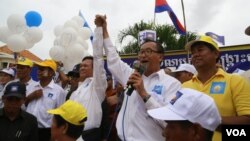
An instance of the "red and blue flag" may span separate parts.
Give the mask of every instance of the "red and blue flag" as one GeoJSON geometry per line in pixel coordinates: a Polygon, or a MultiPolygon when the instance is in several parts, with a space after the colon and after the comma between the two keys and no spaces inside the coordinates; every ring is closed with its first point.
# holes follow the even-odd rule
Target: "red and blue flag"
{"type": "Polygon", "coordinates": [[[174,12],[168,4],[166,0],[156,0],[155,3],[155,13],[160,13],[166,11],[167,11],[173,23],[179,34],[183,35],[187,34],[186,33],[185,29],[176,16],[174,12]]]}

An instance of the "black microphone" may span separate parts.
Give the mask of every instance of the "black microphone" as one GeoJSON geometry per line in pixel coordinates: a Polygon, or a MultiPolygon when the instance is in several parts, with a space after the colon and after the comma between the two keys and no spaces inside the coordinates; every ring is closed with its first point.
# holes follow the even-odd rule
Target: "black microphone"
{"type": "MultiPolygon", "coordinates": [[[[144,72],[146,68],[145,64],[141,64],[137,59],[136,61],[134,61],[133,65],[133,69],[134,69],[140,73],[142,75],[144,72]]],[[[134,87],[132,85],[134,84],[128,84],[127,86],[127,90],[126,94],[129,96],[131,96],[132,92],[134,91],[134,87]]]]}

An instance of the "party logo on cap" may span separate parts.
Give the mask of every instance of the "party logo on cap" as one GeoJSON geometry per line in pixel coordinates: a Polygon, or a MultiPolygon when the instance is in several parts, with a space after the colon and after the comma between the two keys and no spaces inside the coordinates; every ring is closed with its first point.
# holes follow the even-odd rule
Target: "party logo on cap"
{"type": "Polygon", "coordinates": [[[24,62],[25,60],[25,58],[24,57],[20,57],[19,60],[20,62],[24,62]]]}
{"type": "Polygon", "coordinates": [[[12,86],[11,89],[12,92],[16,92],[18,89],[18,87],[16,86],[12,86]]]}
{"type": "Polygon", "coordinates": [[[176,95],[170,102],[172,105],[184,94],[179,91],[177,91],[176,95]]]}

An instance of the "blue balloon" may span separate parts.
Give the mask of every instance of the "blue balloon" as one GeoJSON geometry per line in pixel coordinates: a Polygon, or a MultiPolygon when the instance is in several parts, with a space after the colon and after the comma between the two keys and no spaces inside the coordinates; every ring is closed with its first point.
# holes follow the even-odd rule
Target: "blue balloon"
{"type": "Polygon", "coordinates": [[[34,11],[30,11],[26,13],[25,16],[27,26],[32,27],[33,26],[37,27],[41,24],[42,20],[42,18],[40,14],[38,12],[34,11]]]}

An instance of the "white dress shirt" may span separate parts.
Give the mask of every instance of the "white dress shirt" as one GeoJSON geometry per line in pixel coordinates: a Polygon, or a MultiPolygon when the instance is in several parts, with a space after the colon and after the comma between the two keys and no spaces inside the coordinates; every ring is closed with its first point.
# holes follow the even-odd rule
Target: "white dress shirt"
{"type": "MultiPolygon", "coordinates": [[[[174,78],[168,75],[161,69],[157,72],[154,73],[149,76],[142,75],[143,83],[144,81],[144,86],[147,92],[151,96],[145,104],[143,100],[139,94],[134,90],[131,96],[127,96],[125,90],[125,95],[122,106],[117,119],[116,126],[118,134],[120,139],[124,140],[124,136],[126,141],[163,141],[165,140],[162,134],[163,129],[166,124],[162,121],[158,121],[152,118],[147,114],[147,110],[160,107],[166,105],[169,100],[173,98],[175,94],[181,87],[181,83],[174,78]]],[[[129,77],[134,71],[128,64],[122,61],[120,57],[112,43],[109,39],[105,39],[104,42],[105,51],[107,58],[108,68],[117,81],[121,83],[125,87],[129,77]]]]}
{"type": "Polygon", "coordinates": [[[77,90],[73,92],[70,98],[72,100],[76,101],[80,103],[86,108],[87,112],[87,121],[85,122],[85,126],[84,131],[87,130],[95,128],[99,128],[101,123],[102,117],[102,109],[101,105],[105,98],[105,92],[107,87],[106,74],[104,69],[103,50],[103,42],[98,42],[97,43],[96,38],[102,36],[102,29],[96,29],[94,38],[93,43],[93,77],[87,78],[78,86],[77,90]]]}

